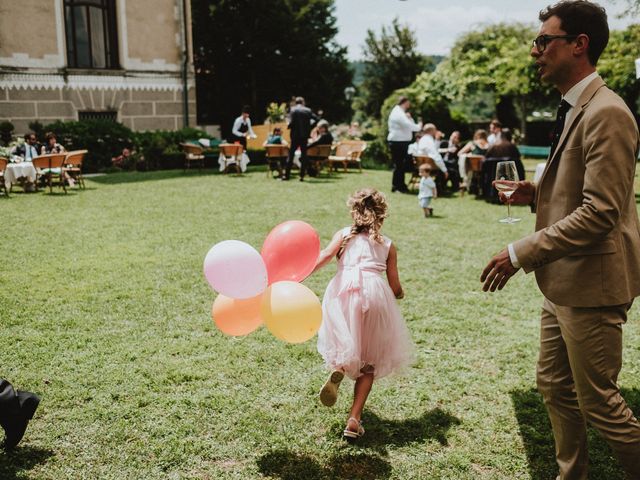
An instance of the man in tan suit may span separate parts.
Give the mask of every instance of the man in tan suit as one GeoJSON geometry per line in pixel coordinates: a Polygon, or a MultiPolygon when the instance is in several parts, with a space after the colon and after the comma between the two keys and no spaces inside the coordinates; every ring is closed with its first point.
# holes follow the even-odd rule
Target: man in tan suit
{"type": "Polygon", "coordinates": [[[598,58],[606,46],[609,34],[605,9],[586,0],[562,1],[540,12],[541,27],[531,51],[542,81],[553,84],[562,95],[551,151],[544,174],[537,185],[519,181],[509,201],[516,204],[530,205],[536,214],[536,232],[510,245],[492,259],[482,273],[483,290],[501,290],[520,267],[526,272],[535,271],[537,282],[545,297],[541,320],[541,347],[537,370],[537,386],[543,397],[552,425],[561,480],[587,479],[587,446],[586,421],[594,426],[607,441],[630,479],[640,479],[640,425],[620,394],[617,379],[622,363],[622,327],[634,298],[640,294],[640,229],[633,188],[637,155],[640,143],[636,122],[623,100],[606,87],[595,68],[598,58]]]}

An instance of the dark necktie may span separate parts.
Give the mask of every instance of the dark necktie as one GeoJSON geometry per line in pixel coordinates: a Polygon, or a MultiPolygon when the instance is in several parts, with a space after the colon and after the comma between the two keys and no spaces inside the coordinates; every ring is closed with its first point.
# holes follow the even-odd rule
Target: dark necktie
{"type": "Polygon", "coordinates": [[[566,115],[568,111],[572,106],[567,101],[563,99],[560,104],[557,111],[556,122],[553,131],[553,135],[551,148],[550,153],[550,159],[552,158],[558,145],[559,140],[564,129],[565,123],[566,115]]]}

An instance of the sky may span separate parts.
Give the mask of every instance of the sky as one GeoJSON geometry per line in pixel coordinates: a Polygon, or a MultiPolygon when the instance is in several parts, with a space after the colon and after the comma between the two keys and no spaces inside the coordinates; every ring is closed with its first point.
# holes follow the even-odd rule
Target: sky
{"type": "MultiPolygon", "coordinates": [[[[405,0],[335,0],[337,23],[339,30],[336,40],[341,45],[348,47],[348,56],[350,60],[358,60],[362,58],[362,47],[368,28],[379,34],[383,25],[390,25],[393,18],[397,16],[402,24],[408,24],[417,36],[419,51],[425,54],[447,55],[458,35],[484,24],[500,22],[526,22],[538,26],[538,12],[554,0],[405,0]]],[[[600,0],[599,3],[607,10],[610,29],[623,29],[631,23],[640,23],[640,18],[616,18],[617,15],[625,10],[625,0],[600,0]]]]}

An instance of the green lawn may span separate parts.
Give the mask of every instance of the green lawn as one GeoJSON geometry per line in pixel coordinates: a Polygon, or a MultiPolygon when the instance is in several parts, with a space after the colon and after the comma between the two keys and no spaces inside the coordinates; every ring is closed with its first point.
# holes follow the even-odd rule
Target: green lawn
{"type": "MultiPolygon", "coordinates": [[[[385,479],[553,479],[556,472],[550,428],[541,400],[534,388],[541,297],[532,275],[518,274],[501,294],[483,294],[478,276],[490,257],[509,242],[533,230],[533,217],[526,208],[515,209],[524,220],[515,226],[496,223],[507,208],[475,200],[472,196],[438,199],[435,203],[436,218],[425,220],[414,196],[389,193],[390,215],[384,230],[397,244],[400,275],[407,295],[400,305],[418,348],[418,360],[407,376],[376,382],[363,418],[367,433],[358,446],[347,446],[340,437],[350,403],[351,382],[344,383],[336,408],[323,408],[316,395],[326,376],[313,340],[301,345],[284,345],[263,329],[243,338],[227,338],[215,329],[209,314],[214,295],[202,275],[202,260],[212,244],[225,239],[241,239],[259,248],[270,228],[287,219],[303,219],[316,227],[325,245],[337,229],[349,224],[346,196],[360,186],[374,186],[388,192],[391,172],[365,171],[304,182],[277,182],[260,170],[240,177],[176,172],[113,174],[88,181],[86,191],[55,195],[14,193],[10,199],[0,198],[0,241],[4,247],[0,284],[0,374],[21,388],[38,392],[43,400],[20,449],[9,455],[0,453],[0,478],[75,479],[385,479]]],[[[640,316],[635,306],[625,331],[625,362],[620,382],[635,411],[640,411],[640,316]]],[[[592,479],[618,480],[622,477],[605,444],[591,432],[592,479]]],[[[305,282],[320,296],[336,268],[333,264],[305,282]]]]}

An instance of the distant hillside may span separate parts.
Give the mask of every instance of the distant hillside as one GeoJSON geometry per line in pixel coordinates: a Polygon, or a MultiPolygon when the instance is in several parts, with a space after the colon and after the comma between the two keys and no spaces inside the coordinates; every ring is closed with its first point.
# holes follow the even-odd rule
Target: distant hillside
{"type": "MultiPolygon", "coordinates": [[[[354,86],[357,87],[363,82],[364,77],[365,61],[351,61],[350,65],[354,72],[353,83],[354,86]]],[[[442,55],[427,55],[427,58],[430,58],[432,61],[432,69],[428,69],[430,70],[435,69],[438,63],[439,63],[446,57],[442,55]]]]}

